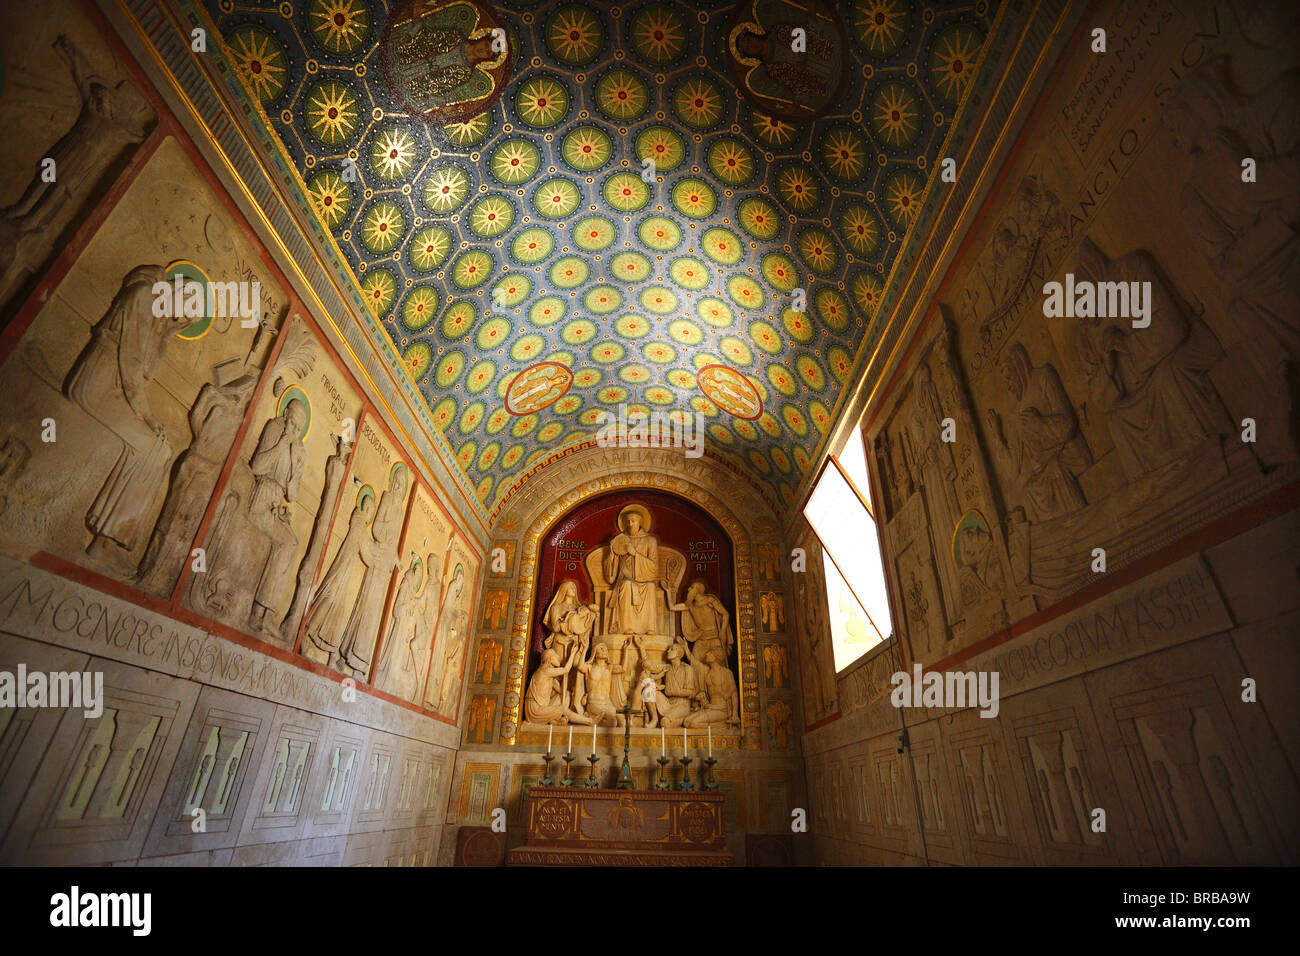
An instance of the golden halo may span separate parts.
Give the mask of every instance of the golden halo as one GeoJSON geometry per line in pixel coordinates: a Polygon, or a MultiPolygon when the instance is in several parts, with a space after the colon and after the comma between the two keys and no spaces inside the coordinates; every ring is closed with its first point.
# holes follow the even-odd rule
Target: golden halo
{"type": "Polygon", "coordinates": [[[618,519],[618,524],[621,530],[626,532],[626,525],[625,518],[630,512],[638,514],[642,520],[642,531],[649,531],[652,523],[652,519],[649,511],[642,504],[634,503],[626,506],[619,512],[618,519]]]}

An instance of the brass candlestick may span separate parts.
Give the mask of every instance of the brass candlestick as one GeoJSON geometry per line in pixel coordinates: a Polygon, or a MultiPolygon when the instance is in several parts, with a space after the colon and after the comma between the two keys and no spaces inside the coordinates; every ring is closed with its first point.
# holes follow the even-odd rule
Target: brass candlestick
{"type": "Polygon", "coordinates": [[[673,759],[662,756],[655,759],[660,767],[659,779],[655,785],[655,790],[667,790],[672,786],[666,778],[666,766],[671,763],[673,759]]]}
{"type": "Polygon", "coordinates": [[[591,763],[591,769],[590,774],[585,784],[585,788],[597,788],[599,785],[597,778],[597,765],[600,759],[594,752],[586,759],[591,763]]]}
{"type": "Polygon", "coordinates": [[[678,759],[683,767],[683,774],[681,782],[678,784],[677,789],[683,791],[690,791],[695,789],[689,777],[689,765],[692,761],[692,758],[685,756],[678,759]]]}
{"type": "Polygon", "coordinates": [[[565,774],[562,784],[563,787],[570,788],[574,787],[574,780],[572,774],[572,762],[575,758],[571,751],[561,756],[566,763],[565,774]]]}
{"type": "Polygon", "coordinates": [[[703,787],[707,790],[715,790],[719,788],[714,778],[713,771],[713,767],[717,762],[716,758],[710,756],[703,761],[707,768],[707,779],[703,781],[703,787]]]}
{"type": "Polygon", "coordinates": [[[551,777],[550,765],[555,756],[554,754],[548,752],[544,754],[545,768],[544,775],[539,782],[540,786],[548,787],[553,785],[553,781],[551,777]]]}

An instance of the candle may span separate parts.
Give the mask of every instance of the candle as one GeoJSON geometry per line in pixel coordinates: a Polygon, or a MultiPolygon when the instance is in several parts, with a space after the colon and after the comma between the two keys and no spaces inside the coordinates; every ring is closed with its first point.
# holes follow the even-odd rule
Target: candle
{"type": "Polygon", "coordinates": [[[687,756],[687,736],[686,729],[687,728],[683,727],[683,757],[687,756]]]}
{"type": "Polygon", "coordinates": [[[571,723],[569,727],[568,745],[566,753],[572,753],[572,746],[573,726],[571,723]]]}
{"type": "Polygon", "coordinates": [[[712,751],[711,728],[711,723],[708,728],[708,754],[709,758],[712,758],[712,751]]]}
{"type": "Polygon", "coordinates": [[[597,725],[593,722],[592,750],[591,752],[593,756],[595,755],[596,735],[597,725]]]}
{"type": "Polygon", "coordinates": [[[665,756],[666,748],[665,732],[664,728],[661,723],[661,757],[665,756]]]}
{"type": "Polygon", "coordinates": [[[551,753],[552,738],[553,730],[553,724],[548,724],[548,735],[547,754],[551,753]]]}

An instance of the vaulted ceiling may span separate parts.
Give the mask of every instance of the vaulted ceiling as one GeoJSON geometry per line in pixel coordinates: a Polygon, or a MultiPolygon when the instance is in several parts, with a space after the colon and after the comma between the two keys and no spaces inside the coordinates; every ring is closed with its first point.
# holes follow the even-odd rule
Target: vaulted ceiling
{"type": "Polygon", "coordinates": [[[977,66],[990,15],[986,2],[743,0],[739,4],[634,2],[619,6],[545,1],[484,4],[455,0],[317,0],[277,4],[206,0],[206,7],[258,113],[282,143],[292,182],[316,210],[353,283],[428,407],[428,419],[487,510],[537,461],[594,436],[599,411],[628,407],[704,414],[708,446],[739,464],[779,502],[791,504],[820,451],[856,360],[881,332],[877,305],[977,66]],[[807,52],[789,53],[773,40],[805,24],[807,52]]]}

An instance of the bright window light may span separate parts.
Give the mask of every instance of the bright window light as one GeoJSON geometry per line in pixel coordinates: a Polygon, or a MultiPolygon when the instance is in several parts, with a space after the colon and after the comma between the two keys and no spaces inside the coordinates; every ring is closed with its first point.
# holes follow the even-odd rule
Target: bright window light
{"type": "Polygon", "coordinates": [[[890,611],[875,523],[859,494],[870,494],[859,436],[856,431],[850,437],[845,462],[832,457],[828,462],[804,510],[804,515],[823,545],[835,667],[838,672],[893,633],[890,611]],[[855,458],[862,468],[851,484],[845,470],[858,470],[855,458]]]}

